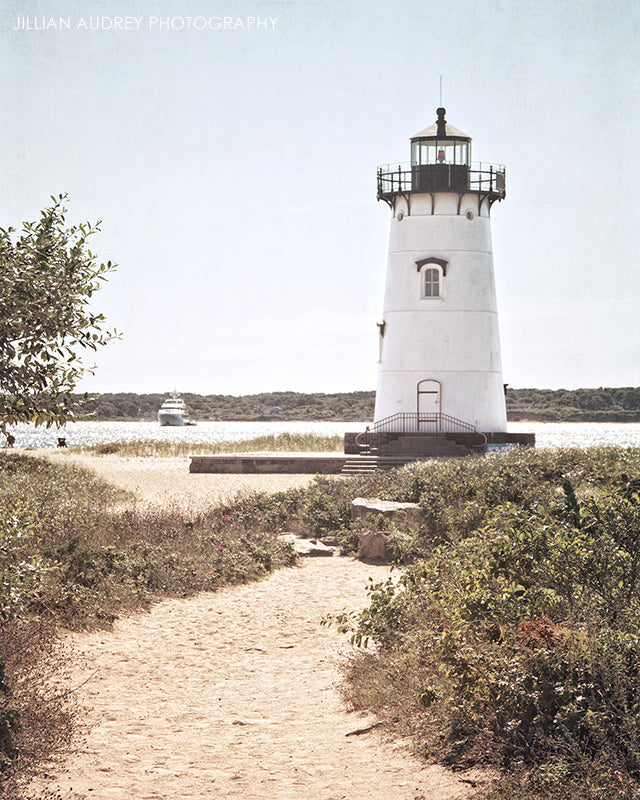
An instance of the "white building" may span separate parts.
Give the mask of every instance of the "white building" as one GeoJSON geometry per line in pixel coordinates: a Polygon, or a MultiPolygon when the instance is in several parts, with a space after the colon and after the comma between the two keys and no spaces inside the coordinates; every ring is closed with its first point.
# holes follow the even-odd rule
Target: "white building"
{"type": "Polygon", "coordinates": [[[378,197],[389,205],[392,212],[383,317],[379,327],[380,354],[374,423],[374,429],[426,433],[473,430],[486,433],[507,431],[494,277],[490,219],[492,205],[505,197],[505,167],[471,163],[471,138],[446,122],[444,108],[437,109],[438,121],[411,138],[411,164],[391,164],[378,169],[378,197]]]}

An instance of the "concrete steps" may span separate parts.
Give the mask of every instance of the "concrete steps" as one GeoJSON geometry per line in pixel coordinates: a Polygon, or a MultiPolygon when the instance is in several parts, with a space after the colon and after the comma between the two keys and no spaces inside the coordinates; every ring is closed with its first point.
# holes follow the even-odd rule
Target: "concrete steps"
{"type": "Polygon", "coordinates": [[[418,434],[389,434],[386,440],[371,446],[365,444],[360,447],[360,454],[351,456],[342,467],[341,474],[369,474],[377,470],[390,469],[421,460],[432,458],[458,458],[477,453],[477,449],[471,445],[476,441],[456,441],[456,434],[443,434],[434,435],[418,434]]]}
{"type": "Polygon", "coordinates": [[[404,457],[392,456],[387,457],[372,455],[354,456],[346,461],[341,470],[341,474],[348,475],[355,475],[370,474],[378,470],[389,470],[421,459],[409,456],[404,457]]]}

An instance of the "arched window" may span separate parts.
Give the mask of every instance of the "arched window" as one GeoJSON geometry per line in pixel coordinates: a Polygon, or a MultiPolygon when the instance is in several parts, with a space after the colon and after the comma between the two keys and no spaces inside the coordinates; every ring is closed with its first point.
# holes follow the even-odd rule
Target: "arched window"
{"type": "Polygon", "coordinates": [[[447,273],[448,262],[441,258],[432,256],[415,261],[417,269],[420,274],[420,291],[422,299],[435,299],[444,300],[444,295],[443,291],[444,285],[443,280],[447,273]]]}
{"type": "Polygon", "coordinates": [[[423,287],[423,296],[426,298],[435,298],[440,297],[440,270],[437,268],[428,268],[424,270],[423,287]]]}

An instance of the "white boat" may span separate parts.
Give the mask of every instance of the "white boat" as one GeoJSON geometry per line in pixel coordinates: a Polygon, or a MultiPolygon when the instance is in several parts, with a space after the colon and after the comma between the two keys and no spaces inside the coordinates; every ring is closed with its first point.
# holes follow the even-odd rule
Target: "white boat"
{"type": "Polygon", "coordinates": [[[178,393],[174,392],[171,397],[164,401],[158,412],[158,421],[161,426],[179,426],[190,425],[187,409],[184,400],[179,397],[178,393]]]}

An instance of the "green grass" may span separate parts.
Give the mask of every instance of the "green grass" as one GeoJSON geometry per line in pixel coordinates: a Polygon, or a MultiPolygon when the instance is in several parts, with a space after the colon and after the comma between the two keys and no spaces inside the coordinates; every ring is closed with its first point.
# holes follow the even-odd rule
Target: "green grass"
{"type": "Polygon", "coordinates": [[[339,435],[325,436],[313,434],[295,434],[285,433],[257,437],[247,440],[209,443],[205,442],[195,443],[154,440],[137,440],[126,442],[116,442],[71,449],[66,452],[86,452],[99,455],[107,455],[114,454],[125,457],[163,457],[198,455],[203,454],[262,452],[341,452],[343,448],[343,437],[339,435]]]}

